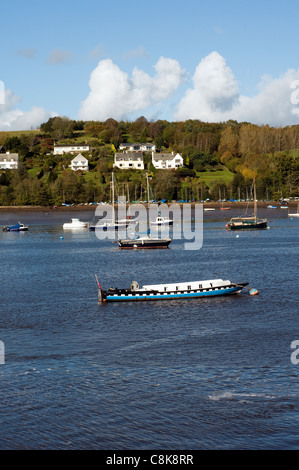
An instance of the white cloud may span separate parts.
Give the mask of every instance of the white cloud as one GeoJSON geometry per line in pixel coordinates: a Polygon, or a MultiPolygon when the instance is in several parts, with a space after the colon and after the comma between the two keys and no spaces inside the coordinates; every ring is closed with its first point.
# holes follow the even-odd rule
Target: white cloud
{"type": "Polygon", "coordinates": [[[57,114],[52,112],[47,111],[43,108],[34,106],[28,111],[23,111],[19,109],[15,109],[16,104],[22,100],[17,96],[9,89],[5,91],[5,100],[4,104],[0,104],[0,131],[21,130],[27,130],[33,128],[37,128],[42,122],[46,122],[49,118],[54,116],[57,114]]]}
{"type": "Polygon", "coordinates": [[[153,77],[135,67],[133,70],[131,78],[109,59],[100,61],[96,68],[92,71],[89,83],[90,91],[88,96],[82,103],[79,112],[79,119],[90,120],[105,120],[109,118],[113,118],[117,120],[128,119],[132,113],[139,111],[143,111],[152,106],[165,100],[175,92],[184,79],[184,71],[176,60],[161,57],[154,67],[156,73],[153,77]]]}
{"type": "Polygon", "coordinates": [[[175,120],[197,119],[209,122],[225,121],[232,119],[240,122],[245,121],[257,124],[267,124],[275,126],[297,124],[298,120],[299,110],[291,101],[292,90],[291,85],[299,76],[299,70],[289,70],[277,79],[265,75],[261,79],[258,92],[254,97],[242,96],[239,91],[237,80],[221,55],[216,52],[212,52],[200,62],[195,71],[193,78],[193,88],[189,88],[179,103],[175,112],[175,120]]]}

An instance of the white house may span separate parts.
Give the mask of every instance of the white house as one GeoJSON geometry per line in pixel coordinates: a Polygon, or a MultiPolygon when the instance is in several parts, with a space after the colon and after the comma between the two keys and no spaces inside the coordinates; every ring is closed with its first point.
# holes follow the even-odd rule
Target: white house
{"type": "Polygon", "coordinates": [[[119,145],[119,149],[121,150],[133,152],[131,151],[145,151],[143,152],[150,151],[156,151],[156,147],[154,144],[148,143],[123,143],[119,145]]]}
{"type": "Polygon", "coordinates": [[[136,169],[143,170],[144,168],[144,160],[142,152],[125,152],[123,153],[116,153],[115,156],[115,160],[113,166],[122,169],[136,169]]]}
{"type": "Polygon", "coordinates": [[[17,153],[13,153],[7,152],[8,153],[4,153],[0,154],[0,169],[17,169],[18,167],[19,160],[19,156],[17,153]]]}
{"type": "Polygon", "coordinates": [[[62,155],[67,153],[76,154],[74,153],[79,153],[87,151],[91,150],[90,149],[89,145],[70,144],[68,145],[60,145],[54,144],[54,149],[53,154],[56,155],[62,155]]]}
{"type": "Polygon", "coordinates": [[[174,155],[174,153],[156,153],[152,152],[152,162],[155,168],[158,169],[176,169],[180,167],[183,167],[183,157],[179,154],[174,155]]]}
{"type": "Polygon", "coordinates": [[[81,170],[84,171],[88,171],[89,169],[88,161],[87,158],[86,158],[80,154],[79,154],[71,161],[71,165],[70,166],[73,171],[81,170]]]}

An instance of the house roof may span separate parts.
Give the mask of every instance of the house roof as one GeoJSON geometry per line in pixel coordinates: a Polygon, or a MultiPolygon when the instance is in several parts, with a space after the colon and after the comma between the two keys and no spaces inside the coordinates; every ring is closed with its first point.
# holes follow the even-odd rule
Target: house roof
{"type": "Polygon", "coordinates": [[[141,152],[129,152],[127,153],[116,153],[115,156],[115,161],[141,161],[139,160],[143,161],[143,153],[141,152]]]}
{"type": "Polygon", "coordinates": [[[18,153],[1,153],[0,156],[0,161],[4,161],[5,159],[10,161],[12,160],[18,163],[19,157],[18,153]]]}
{"type": "Polygon", "coordinates": [[[88,146],[90,145],[86,144],[70,143],[68,144],[54,144],[54,147],[56,148],[73,147],[90,147],[88,146]]]}
{"type": "Polygon", "coordinates": [[[149,143],[121,143],[120,146],[125,147],[143,146],[150,147],[155,147],[155,144],[149,143]]]}
{"type": "Polygon", "coordinates": [[[153,159],[156,161],[165,160],[163,161],[172,160],[177,157],[182,157],[178,154],[168,153],[154,153],[153,155],[153,159]]]}
{"type": "Polygon", "coordinates": [[[88,159],[86,158],[81,154],[78,155],[72,159],[72,162],[76,161],[75,162],[81,161],[80,162],[84,161],[88,163],[88,159]]]}

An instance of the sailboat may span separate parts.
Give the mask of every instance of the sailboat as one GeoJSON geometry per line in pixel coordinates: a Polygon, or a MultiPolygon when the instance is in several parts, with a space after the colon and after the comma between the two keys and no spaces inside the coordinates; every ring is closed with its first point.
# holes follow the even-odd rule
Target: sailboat
{"type": "MultiPolygon", "coordinates": [[[[119,248],[124,249],[145,249],[149,248],[152,249],[154,248],[159,249],[164,248],[168,248],[168,247],[172,240],[168,237],[164,238],[155,238],[151,237],[150,232],[150,228],[148,228],[146,236],[132,239],[118,239],[117,241],[119,248]]],[[[147,182],[148,208],[149,206],[149,190],[148,173],[147,175],[147,182]]]]}
{"type": "Polygon", "coordinates": [[[117,221],[116,222],[115,216],[114,199],[115,187],[114,189],[115,184],[114,179],[114,173],[112,173],[112,221],[107,221],[101,224],[99,221],[95,223],[91,223],[89,226],[89,230],[101,230],[105,231],[112,230],[118,231],[116,230],[123,230],[129,225],[130,221],[131,220],[124,219],[117,221]]]}
{"type": "Polygon", "coordinates": [[[297,213],[288,213],[288,216],[291,217],[299,217],[299,204],[298,202],[297,209],[297,213]]]}
{"type": "Polygon", "coordinates": [[[254,193],[254,216],[245,217],[233,218],[226,224],[226,227],[230,230],[236,230],[261,229],[266,229],[267,227],[267,219],[262,219],[257,217],[257,209],[256,190],[255,177],[253,181],[254,193]]]}

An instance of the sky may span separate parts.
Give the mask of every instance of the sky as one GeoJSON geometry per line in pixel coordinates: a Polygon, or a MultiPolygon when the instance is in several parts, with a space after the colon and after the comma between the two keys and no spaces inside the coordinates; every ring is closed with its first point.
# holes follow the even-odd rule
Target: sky
{"type": "Polygon", "coordinates": [[[197,119],[205,122],[244,121],[260,125],[281,126],[299,124],[299,2],[294,0],[204,0],[153,0],[146,2],[134,0],[84,0],[55,0],[44,2],[33,0],[11,0],[0,5],[1,25],[0,66],[0,131],[37,128],[52,116],[65,116],[75,120],[93,120],[104,121],[109,118],[131,122],[143,115],[148,120],[166,119],[171,122],[197,119]]]}

